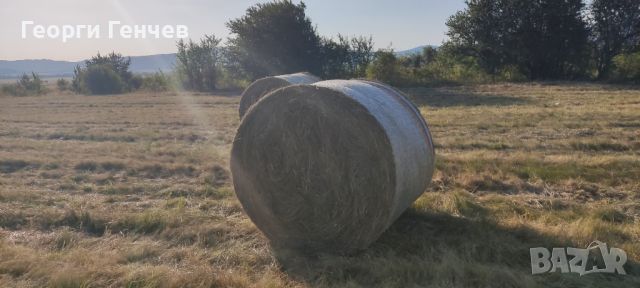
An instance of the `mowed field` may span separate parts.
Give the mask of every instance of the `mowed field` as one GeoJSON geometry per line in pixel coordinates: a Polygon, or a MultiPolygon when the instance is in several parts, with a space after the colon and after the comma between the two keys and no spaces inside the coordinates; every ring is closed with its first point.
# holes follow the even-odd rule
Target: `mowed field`
{"type": "Polygon", "coordinates": [[[640,89],[629,87],[567,83],[563,84],[509,84],[407,89],[430,126],[436,146],[437,168],[431,187],[370,249],[353,256],[305,255],[271,250],[267,240],[247,218],[233,192],[229,167],[229,153],[238,123],[238,93],[215,95],[184,93],[147,94],[139,93],[116,96],[83,96],[57,92],[39,97],[0,97],[0,287],[446,287],[640,287],[640,89]],[[625,250],[629,258],[625,275],[557,273],[532,276],[529,249],[533,247],[587,247],[594,239],[625,250]]]}

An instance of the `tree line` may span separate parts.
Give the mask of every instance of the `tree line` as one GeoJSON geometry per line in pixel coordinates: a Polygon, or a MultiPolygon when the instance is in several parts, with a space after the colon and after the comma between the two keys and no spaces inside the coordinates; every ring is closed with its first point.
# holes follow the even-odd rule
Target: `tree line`
{"type": "MultiPolygon", "coordinates": [[[[76,69],[71,84],[59,81],[58,86],[86,94],[115,94],[141,89],[161,91],[179,87],[189,90],[200,91],[242,87],[254,80],[265,76],[307,71],[326,79],[371,78],[399,86],[431,85],[435,83],[546,80],[590,80],[632,82],[640,82],[640,0],[594,0],[587,4],[582,0],[466,0],[466,8],[449,17],[446,23],[448,39],[439,47],[428,46],[420,53],[400,58],[390,49],[375,50],[372,37],[337,35],[333,37],[320,36],[308,15],[304,2],[296,4],[289,0],[276,0],[249,7],[244,15],[226,23],[231,35],[225,41],[213,35],[206,35],[198,41],[180,40],[177,44],[177,61],[175,70],[170,76],[160,72],[147,76],[133,75],[129,70],[130,60],[117,53],[95,56],[76,69]]],[[[20,94],[42,94],[41,81],[35,74],[25,76],[8,90],[20,94]]]]}
{"type": "Polygon", "coordinates": [[[449,41],[443,46],[455,54],[473,57],[484,71],[495,75],[506,69],[513,69],[531,80],[564,79],[606,79],[611,77],[616,64],[615,56],[636,53],[640,47],[640,1],[632,0],[594,0],[588,7],[582,0],[473,0],[467,2],[467,8],[450,17],[447,22],[449,41]]]}
{"type": "MultiPolygon", "coordinates": [[[[424,85],[443,82],[473,82],[541,80],[589,80],[640,81],[640,0],[594,0],[588,5],[581,0],[467,0],[465,9],[454,14],[446,22],[448,39],[439,47],[426,47],[422,53],[400,58],[390,49],[374,50],[372,37],[348,37],[341,35],[331,38],[319,36],[311,20],[305,15],[305,3],[295,4],[287,0],[277,1],[251,6],[244,16],[227,22],[231,35],[225,46],[219,46],[222,40],[218,39],[211,48],[217,51],[215,60],[218,74],[230,75],[234,79],[254,80],[263,76],[308,71],[326,79],[341,78],[371,78],[397,85],[424,85]]],[[[185,68],[202,62],[191,61],[184,43],[179,43],[179,63],[185,68]]],[[[194,50],[198,44],[188,43],[194,50]]]]}

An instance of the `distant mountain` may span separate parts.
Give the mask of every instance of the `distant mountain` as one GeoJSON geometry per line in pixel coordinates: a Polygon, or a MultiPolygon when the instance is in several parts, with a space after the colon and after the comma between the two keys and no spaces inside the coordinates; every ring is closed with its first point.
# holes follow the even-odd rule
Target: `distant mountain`
{"type": "Polygon", "coordinates": [[[13,78],[18,77],[24,73],[28,73],[35,72],[44,77],[53,76],[69,76],[73,74],[74,67],[80,62],[57,61],[44,59],[37,60],[24,60],[10,61],[0,60],[0,78],[13,78]]]}
{"type": "Polygon", "coordinates": [[[423,45],[411,49],[399,51],[395,51],[396,56],[401,57],[411,56],[413,55],[422,53],[423,49],[430,46],[434,48],[438,48],[438,46],[432,45],[423,45]]]}
{"type": "MultiPolygon", "coordinates": [[[[76,66],[85,62],[83,61],[74,62],[68,61],[59,61],[44,59],[36,60],[16,60],[14,61],[0,60],[0,79],[16,78],[25,73],[37,72],[41,77],[68,77],[73,75],[73,71],[76,66]]],[[[131,61],[130,70],[135,73],[150,73],[160,71],[167,72],[173,69],[176,59],[176,54],[156,54],[158,55],[138,56],[132,56],[131,61]]],[[[395,54],[400,57],[409,56],[421,53],[424,48],[431,45],[423,45],[411,49],[400,51],[396,51],[395,54]]],[[[430,46],[437,48],[437,46],[430,46]]]]}
{"type": "MultiPolygon", "coordinates": [[[[72,76],[74,68],[78,65],[84,63],[84,61],[75,62],[67,61],[59,61],[43,59],[37,60],[20,60],[12,61],[0,60],[0,78],[16,78],[25,73],[37,72],[41,77],[65,77],[72,76]]],[[[160,71],[166,72],[173,69],[176,59],[176,54],[157,54],[159,55],[139,56],[135,56],[131,57],[131,61],[130,70],[135,73],[148,73],[160,71]]]]}
{"type": "Polygon", "coordinates": [[[161,54],[145,56],[141,56],[131,57],[131,61],[130,70],[135,73],[149,73],[156,72],[160,70],[164,72],[173,70],[176,60],[176,53],[170,54],[161,54]]]}

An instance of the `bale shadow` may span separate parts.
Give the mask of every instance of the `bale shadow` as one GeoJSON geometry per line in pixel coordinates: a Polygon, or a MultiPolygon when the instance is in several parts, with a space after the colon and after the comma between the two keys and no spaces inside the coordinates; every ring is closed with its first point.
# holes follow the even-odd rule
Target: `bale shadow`
{"type": "Polygon", "coordinates": [[[351,256],[321,255],[305,255],[294,251],[274,250],[274,254],[286,274],[313,287],[332,287],[339,286],[362,287],[592,287],[612,286],[617,287],[637,287],[640,283],[640,265],[630,259],[625,266],[628,275],[596,274],[581,276],[575,273],[552,273],[532,276],[529,249],[536,247],[568,247],[585,248],[566,240],[543,235],[527,227],[505,228],[483,218],[471,219],[442,214],[421,213],[411,210],[400,217],[369,249],[351,256]]]}
{"type": "Polygon", "coordinates": [[[472,91],[464,87],[438,87],[436,88],[411,88],[404,91],[417,106],[445,107],[464,106],[500,106],[521,105],[530,103],[530,100],[506,95],[488,94],[483,94],[472,91]]]}

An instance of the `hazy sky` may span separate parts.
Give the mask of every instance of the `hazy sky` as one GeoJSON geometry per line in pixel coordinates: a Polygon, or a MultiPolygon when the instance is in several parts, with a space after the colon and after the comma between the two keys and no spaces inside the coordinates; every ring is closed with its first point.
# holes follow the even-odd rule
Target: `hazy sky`
{"type": "MultiPolygon", "coordinates": [[[[225,38],[229,35],[225,23],[229,20],[242,16],[249,6],[262,1],[252,0],[196,0],[176,1],[154,0],[21,0],[17,1],[3,1],[0,10],[0,60],[33,59],[82,60],[98,52],[116,51],[129,56],[175,52],[175,39],[125,39],[118,37],[107,39],[108,21],[113,20],[128,24],[188,25],[190,38],[197,39],[206,33],[225,38]],[[22,21],[29,20],[42,25],[101,25],[101,39],[86,39],[86,34],[80,39],[72,39],[64,43],[59,39],[35,39],[29,29],[26,39],[22,39],[22,21]]],[[[307,13],[322,36],[347,35],[372,35],[377,48],[393,47],[397,50],[407,49],[426,44],[440,44],[445,38],[446,27],[444,23],[449,16],[464,7],[464,0],[307,0],[307,13]]]]}

